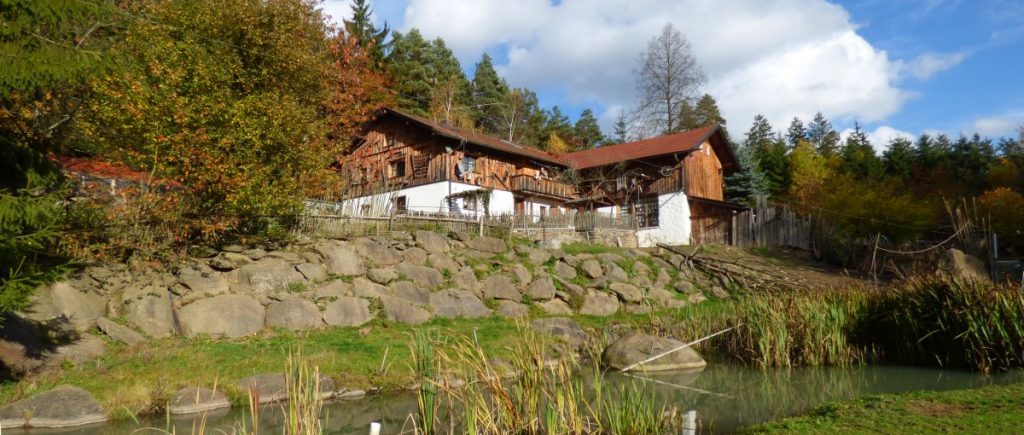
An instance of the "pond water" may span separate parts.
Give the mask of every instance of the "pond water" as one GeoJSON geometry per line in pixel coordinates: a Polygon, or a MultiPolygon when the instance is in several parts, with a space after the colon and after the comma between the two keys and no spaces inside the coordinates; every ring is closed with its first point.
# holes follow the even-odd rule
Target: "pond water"
{"type": "MultiPolygon", "coordinates": [[[[856,398],[873,394],[926,390],[960,389],[1024,381],[1024,371],[984,376],[968,372],[897,366],[871,366],[848,368],[801,368],[765,371],[744,366],[715,364],[698,373],[664,373],[643,375],[649,380],[639,381],[619,375],[608,375],[609,382],[645,382],[655,389],[657,400],[677,407],[681,410],[696,410],[701,433],[727,433],[742,427],[807,412],[822,403],[856,398]]],[[[409,416],[416,411],[416,398],[412,393],[373,396],[357,400],[329,402],[324,409],[327,417],[326,432],[333,434],[366,434],[372,421],[383,423],[383,434],[395,434],[412,428],[409,416]]],[[[45,434],[57,433],[70,434],[169,433],[172,425],[175,433],[190,434],[199,419],[188,418],[168,420],[162,417],[154,417],[135,422],[114,422],[92,427],[60,431],[31,430],[20,433],[45,434]]],[[[243,419],[242,410],[226,410],[206,415],[206,433],[227,433],[243,419]]],[[[280,404],[265,406],[261,416],[260,433],[281,433],[282,413],[280,404]]]]}

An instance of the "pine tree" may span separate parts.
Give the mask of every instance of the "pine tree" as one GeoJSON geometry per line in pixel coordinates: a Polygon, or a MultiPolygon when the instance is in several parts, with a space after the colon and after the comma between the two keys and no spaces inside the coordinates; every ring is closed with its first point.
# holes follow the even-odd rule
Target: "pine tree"
{"type": "Polygon", "coordinates": [[[476,125],[484,133],[502,136],[504,131],[503,124],[502,108],[500,107],[504,102],[506,96],[509,92],[509,88],[504,79],[500,77],[494,68],[492,59],[489,54],[484,53],[480,62],[476,66],[472,83],[473,87],[472,100],[476,125]]]}
{"type": "Polygon", "coordinates": [[[575,137],[580,141],[582,148],[591,148],[599,145],[606,140],[604,135],[601,130],[593,111],[588,108],[583,110],[579,118],[574,125],[573,129],[575,137]]]}
{"type": "Polygon", "coordinates": [[[838,146],[840,139],[839,134],[834,129],[831,122],[820,112],[817,112],[815,116],[807,128],[807,136],[810,141],[815,147],[819,154],[827,158],[834,156],[838,150],[838,146]]]}
{"type": "Polygon", "coordinates": [[[559,139],[566,143],[569,150],[578,148],[577,141],[574,135],[573,127],[569,120],[568,116],[564,115],[559,107],[555,104],[548,113],[547,118],[547,122],[543,130],[549,135],[553,133],[557,135],[559,139]]]}
{"type": "Polygon", "coordinates": [[[680,110],[678,124],[680,130],[688,130],[700,127],[701,126],[697,109],[692,105],[685,101],[680,104],[680,110]]]}
{"type": "Polygon", "coordinates": [[[432,93],[437,84],[437,75],[432,69],[430,56],[431,44],[424,39],[418,29],[413,28],[406,34],[395,32],[392,37],[391,50],[387,58],[390,69],[391,76],[394,80],[394,87],[398,95],[396,99],[399,107],[419,115],[428,115],[432,93]]]}
{"type": "Polygon", "coordinates": [[[808,139],[808,133],[802,121],[798,118],[794,117],[787,131],[787,140],[790,146],[794,148],[802,141],[808,139]]]}
{"type": "Polygon", "coordinates": [[[55,139],[73,114],[61,115],[63,121],[55,123],[46,117],[70,100],[65,91],[97,71],[104,64],[104,58],[90,47],[90,33],[85,30],[100,28],[106,11],[96,4],[67,1],[12,0],[0,3],[0,16],[3,20],[3,30],[0,34],[0,66],[0,105],[5,115],[0,117],[0,315],[26,306],[35,287],[58,276],[60,263],[55,252],[64,213],[60,205],[64,196],[63,177],[47,158],[49,152],[58,151],[55,139]]]}
{"type": "Polygon", "coordinates": [[[351,7],[353,15],[352,19],[343,21],[345,32],[350,36],[355,37],[361,47],[370,47],[376,59],[383,59],[386,51],[390,46],[390,42],[386,41],[388,35],[390,31],[386,22],[381,29],[377,29],[372,20],[372,11],[366,0],[353,0],[351,7]]]}

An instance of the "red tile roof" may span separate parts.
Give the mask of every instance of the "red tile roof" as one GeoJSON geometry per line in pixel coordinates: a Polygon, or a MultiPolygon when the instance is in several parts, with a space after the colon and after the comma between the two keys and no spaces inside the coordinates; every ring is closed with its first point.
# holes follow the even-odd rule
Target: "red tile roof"
{"type": "Polygon", "coordinates": [[[694,152],[704,142],[710,140],[724,167],[728,170],[737,168],[737,162],[725,140],[720,126],[714,125],[627,143],[599,147],[575,152],[560,156],[556,156],[534,147],[514,143],[466,129],[445,125],[423,117],[388,108],[379,109],[378,115],[392,114],[414,122],[430,129],[434,133],[442,136],[498,151],[530,158],[541,162],[579,169],[592,168],[632,160],[669,154],[694,152]]]}
{"type": "Polygon", "coordinates": [[[106,162],[95,158],[55,155],[50,158],[60,169],[66,173],[87,175],[92,177],[146,183],[152,180],[152,184],[162,185],[181,186],[177,181],[154,178],[147,172],[136,171],[123,164],[106,162]]]}
{"type": "Polygon", "coordinates": [[[491,136],[456,127],[445,125],[426,118],[392,109],[381,109],[381,113],[391,113],[430,128],[436,134],[456,140],[464,140],[465,142],[494,150],[525,157],[551,164],[565,165],[558,157],[536,148],[507,141],[491,136]]]}
{"type": "Polygon", "coordinates": [[[576,169],[583,169],[602,166],[637,159],[677,153],[689,153],[695,151],[720,128],[715,125],[704,127],[632,142],[605,146],[573,152],[561,157],[565,163],[576,169]]]}

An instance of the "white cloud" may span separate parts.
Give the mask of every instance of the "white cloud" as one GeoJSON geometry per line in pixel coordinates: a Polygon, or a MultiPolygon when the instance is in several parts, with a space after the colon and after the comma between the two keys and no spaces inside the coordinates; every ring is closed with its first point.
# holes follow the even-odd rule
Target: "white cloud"
{"type": "Polygon", "coordinates": [[[909,62],[898,62],[900,72],[915,78],[923,80],[929,78],[935,74],[949,69],[959,64],[969,56],[968,51],[961,51],[957,52],[944,54],[938,53],[924,53],[909,62]]]}
{"type": "MultiPolygon", "coordinates": [[[[878,126],[874,131],[865,132],[875,151],[879,154],[883,153],[888,148],[888,144],[893,140],[900,137],[913,141],[915,140],[915,135],[905,131],[899,130],[887,125],[878,126]]],[[[848,128],[839,133],[841,140],[845,141],[848,136],[855,130],[848,128]]]]}
{"type": "MultiPolygon", "coordinates": [[[[897,87],[902,65],[858,35],[846,9],[822,0],[738,0],[725,2],[716,0],[610,0],[598,2],[586,0],[564,0],[557,5],[547,0],[477,0],[470,2],[447,0],[411,0],[405,11],[404,28],[417,27],[429,36],[442,36],[463,62],[475,62],[485,48],[508,56],[499,68],[514,86],[527,86],[538,91],[552,90],[570,103],[596,104],[605,108],[601,124],[609,126],[621,108],[634,106],[633,72],[638,54],[667,21],[672,23],[688,37],[709,78],[707,89],[717,100],[731,126],[746,126],[760,112],[778,128],[784,128],[792,117],[810,118],[817,110],[836,120],[880,121],[899,110],[910,94],[897,87]]],[[[937,57],[911,62],[914,74],[932,75],[953,60],[937,57]]]]}
{"type": "Polygon", "coordinates": [[[971,128],[971,133],[977,133],[983,136],[994,137],[1003,137],[1001,136],[1015,137],[1024,125],[1024,111],[1009,113],[1000,116],[986,117],[982,117],[975,120],[971,128]]]}

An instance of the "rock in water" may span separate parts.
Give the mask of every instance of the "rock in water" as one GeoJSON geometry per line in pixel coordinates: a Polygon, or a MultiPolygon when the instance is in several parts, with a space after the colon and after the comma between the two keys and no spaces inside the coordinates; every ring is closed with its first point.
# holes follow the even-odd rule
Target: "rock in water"
{"type": "MultiPolygon", "coordinates": [[[[677,340],[638,333],[620,338],[607,347],[602,354],[602,361],[608,367],[619,370],[685,344],[677,340]]],[[[705,367],[706,363],[703,359],[692,347],[688,347],[634,368],[629,371],[656,371],[698,369],[705,367]]]]}
{"type": "MultiPolygon", "coordinates": [[[[278,373],[266,373],[252,376],[240,380],[238,384],[239,389],[245,394],[254,394],[259,398],[258,403],[262,404],[288,400],[286,385],[287,380],[284,374],[278,373]]],[[[333,379],[325,375],[320,375],[319,380],[319,384],[320,398],[324,399],[332,397],[335,391],[335,385],[333,379]]]]}
{"type": "Polygon", "coordinates": [[[231,406],[226,395],[222,392],[200,387],[188,387],[179,389],[175,392],[171,401],[168,406],[168,410],[172,415],[189,414],[203,412],[216,409],[226,408],[231,406]]]}
{"type": "Polygon", "coordinates": [[[984,262],[975,257],[956,249],[951,248],[946,251],[939,261],[939,270],[955,278],[984,281],[990,281],[984,262]]]}
{"type": "Polygon", "coordinates": [[[0,427],[9,429],[19,427],[56,428],[83,425],[104,422],[107,418],[100,403],[86,391],[77,387],[65,385],[21,401],[0,408],[0,427]]]}

